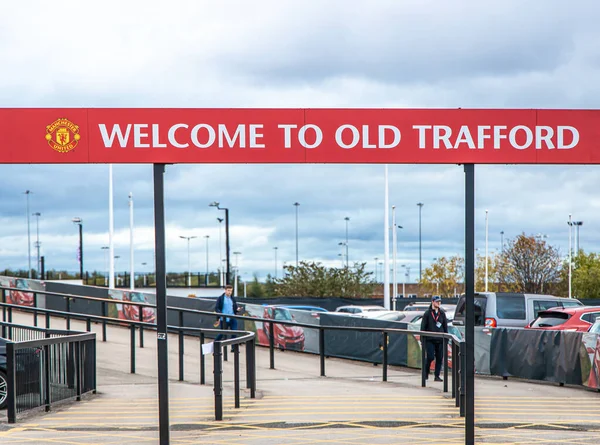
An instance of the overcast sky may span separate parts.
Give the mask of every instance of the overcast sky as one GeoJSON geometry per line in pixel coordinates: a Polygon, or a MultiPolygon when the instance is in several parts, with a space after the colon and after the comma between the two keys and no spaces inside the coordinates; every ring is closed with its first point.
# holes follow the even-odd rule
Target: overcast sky
{"type": "MultiPolygon", "coordinates": [[[[600,104],[600,3],[596,1],[426,1],[238,1],[101,1],[23,1],[3,5],[0,23],[0,107],[379,107],[592,108],[600,104]]],[[[178,236],[198,236],[190,243],[192,271],[206,270],[205,235],[209,235],[209,270],[215,270],[219,261],[219,211],[207,205],[215,200],[230,209],[231,251],[240,251],[239,265],[243,275],[275,273],[275,246],[279,265],[295,262],[295,202],[299,202],[299,258],[340,265],[340,243],[346,239],[345,217],[349,217],[349,261],[367,261],[372,271],[375,257],[383,259],[384,169],[383,165],[173,165],[166,168],[167,270],[187,270],[187,242],[178,236]]],[[[108,245],[108,165],[0,165],[0,268],[27,268],[27,229],[26,190],[31,190],[29,213],[40,212],[39,235],[47,269],[77,270],[78,231],[72,217],[83,218],[85,270],[106,270],[103,247],[108,245]]],[[[485,210],[489,209],[489,249],[500,249],[500,231],[509,239],[521,233],[542,234],[565,255],[568,250],[568,215],[582,222],[580,244],[587,252],[600,249],[600,166],[509,166],[476,166],[477,248],[485,248],[485,210]]],[[[422,248],[423,268],[438,256],[464,254],[464,176],[462,166],[389,165],[390,204],[397,207],[399,263],[409,265],[413,281],[419,274],[419,213],[417,203],[422,201],[422,248]]],[[[135,269],[152,271],[154,241],[152,171],[151,165],[114,165],[116,269],[129,270],[129,192],[133,192],[135,215],[135,269]]],[[[30,216],[32,267],[35,267],[36,217],[30,216]]]]}

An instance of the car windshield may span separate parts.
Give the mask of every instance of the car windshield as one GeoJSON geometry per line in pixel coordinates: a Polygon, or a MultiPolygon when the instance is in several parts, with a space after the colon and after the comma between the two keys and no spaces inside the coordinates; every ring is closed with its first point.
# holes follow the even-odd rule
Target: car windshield
{"type": "Polygon", "coordinates": [[[536,319],[531,325],[532,328],[555,327],[564,323],[569,319],[569,315],[565,313],[558,313],[554,313],[540,314],[536,319]]]}
{"type": "Polygon", "coordinates": [[[589,332],[592,333],[596,334],[600,334],[600,322],[597,322],[591,327],[589,332]]]}
{"type": "Polygon", "coordinates": [[[291,322],[292,318],[291,315],[289,311],[284,309],[275,309],[274,312],[274,319],[277,320],[290,320],[291,322]]]}
{"type": "Polygon", "coordinates": [[[364,308],[363,311],[369,311],[367,312],[376,311],[384,311],[387,309],[383,308],[364,308]]]}
{"type": "Polygon", "coordinates": [[[565,307],[579,307],[583,305],[580,301],[575,300],[573,301],[562,301],[562,305],[565,307]]]}

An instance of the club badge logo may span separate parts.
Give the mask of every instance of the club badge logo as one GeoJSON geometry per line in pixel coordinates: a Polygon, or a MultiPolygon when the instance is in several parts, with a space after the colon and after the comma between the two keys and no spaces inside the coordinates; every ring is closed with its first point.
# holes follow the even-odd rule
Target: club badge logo
{"type": "Polygon", "coordinates": [[[79,133],[79,127],[67,119],[65,118],[59,118],[51,124],[46,127],[46,135],[45,137],[51,148],[60,153],[66,153],[74,149],[77,145],[81,137],[79,133]]]}

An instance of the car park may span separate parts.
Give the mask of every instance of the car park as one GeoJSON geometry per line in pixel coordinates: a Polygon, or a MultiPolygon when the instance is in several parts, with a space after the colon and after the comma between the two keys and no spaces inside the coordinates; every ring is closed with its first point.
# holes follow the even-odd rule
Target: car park
{"type": "Polygon", "coordinates": [[[589,332],[597,318],[600,317],[600,307],[588,306],[580,307],[554,308],[539,312],[537,317],[525,328],[529,329],[550,330],[557,330],[579,332],[589,332]]]}
{"type": "MultiPolygon", "coordinates": [[[[489,328],[498,327],[516,327],[523,328],[536,318],[539,312],[545,310],[556,307],[579,307],[584,306],[579,300],[554,296],[522,293],[494,292],[477,292],[475,296],[474,306],[475,312],[475,326],[484,326],[489,328]]],[[[465,326],[466,303],[465,295],[462,294],[457,304],[453,322],[457,326],[465,326]]]]}

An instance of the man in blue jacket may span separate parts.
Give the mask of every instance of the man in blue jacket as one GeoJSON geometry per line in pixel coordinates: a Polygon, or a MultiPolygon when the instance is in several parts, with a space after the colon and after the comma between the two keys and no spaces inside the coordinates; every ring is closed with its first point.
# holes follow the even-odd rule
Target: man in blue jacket
{"type": "MultiPolygon", "coordinates": [[[[238,313],[238,306],[236,301],[232,294],[234,288],[230,285],[226,285],[225,289],[225,293],[218,297],[215,306],[215,312],[223,315],[216,318],[219,323],[219,329],[226,330],[237,330],[237,319],[225,316],[228,315],[234,315],[238,313]]],[[[215,338],[215,342],[221,340],[225,335],[220,334],[215,338]]]]}
{"type": "MultiPolygon", "coordinates": [[[[420,330],[425,331],[441,333],[448,333],[448,328],[446,315],[441,306],[441,297],[437,295],[432,297],[432,303],[423,315],[420,330]]],[[[435,358],[435,381],[439,382],[443,381],[440,376],[441,369],[444,355],[443,346],[444,345],[443,338],[431,337],[425,338],[421,335],[422,341],[422,347],[426,349],[427,353],[426,374],[428,378],[431,364],[435,358]]]]}

